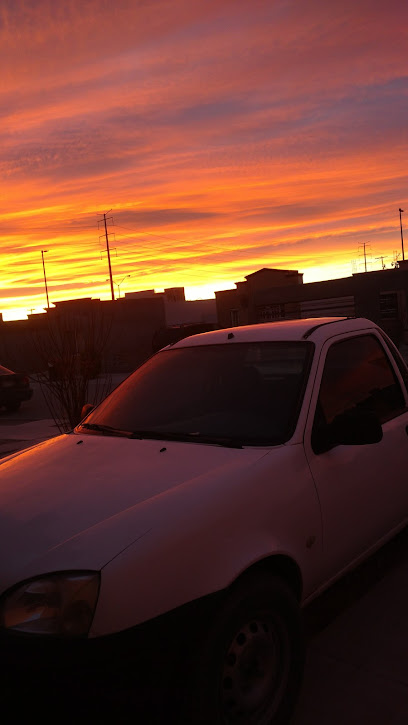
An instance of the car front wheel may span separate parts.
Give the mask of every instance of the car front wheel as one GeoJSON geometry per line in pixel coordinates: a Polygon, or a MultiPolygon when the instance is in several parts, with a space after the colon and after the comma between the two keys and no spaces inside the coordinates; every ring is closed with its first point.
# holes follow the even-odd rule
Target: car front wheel
{"type": "Polygon", "coordinates": [[[5,407],[8,413],[9,412],[14,412],[20,409],[21,405],[21,402],[19,401],[15,402],[14,402],[6,404],[5,407]]]}
{"type": "Polygon", "coordinates": [[[288,722],[293,711],[301,684],[304,662],[304,645],[299,606],[292,592],[280,579],[262,573],[244,578],[231,588],[204,637],[202,645],[197,657],[197,670],[191,694],[189,721],[199,725],[281,725],[288,722]]]}

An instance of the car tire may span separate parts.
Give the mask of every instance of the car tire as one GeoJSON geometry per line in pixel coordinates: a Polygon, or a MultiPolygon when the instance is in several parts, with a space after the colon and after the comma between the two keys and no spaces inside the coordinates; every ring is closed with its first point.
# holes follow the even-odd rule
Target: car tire
{"type": "Polygon", "coordinates": [[[7,412],[13,412],[18,411],[21,405],[21,402],[13,402],[15,403],[10,403],[4,406],[6,407],[7,412]]]}
{"type": "Polygon", "coordinates": [[[292,592],[281,579],[260,573],[244,578],[231,588],[204,635],[196,657],[197,665],[187,709],[186,721],[195,725],[282,725],[288,723],[294,709],[301,684],[304,666],[304,640],[300,608],[292,592]]]}

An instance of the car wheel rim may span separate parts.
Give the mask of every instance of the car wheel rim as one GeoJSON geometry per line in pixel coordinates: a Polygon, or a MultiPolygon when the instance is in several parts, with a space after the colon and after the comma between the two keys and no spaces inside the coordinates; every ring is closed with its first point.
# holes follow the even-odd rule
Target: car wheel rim
{"type": "Polygon", "coordinates": [[[243,723],[247,725],[267,723],[276,711],[287,681],[289,652],[285,629],[277,619],[269,615],[252,619],[237,631],[228,648],[223,665],[221,687],[221,701],[224,723],[243,723]]]}

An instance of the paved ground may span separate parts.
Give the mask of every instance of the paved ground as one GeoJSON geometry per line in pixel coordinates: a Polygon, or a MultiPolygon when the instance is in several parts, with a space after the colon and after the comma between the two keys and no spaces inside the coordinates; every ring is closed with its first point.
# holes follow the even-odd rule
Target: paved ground
{"type": "MultiPolygon", "coordinates": [[[[34,392],[31,400],[23,402],[20,409],[12,414],[0,409],[0,458],[4,456],[60,433],[59,429],[52,416],[48,405],[46,396],[38,383],[31,381],[34,392]]],[[[89,393],[89,402],[94,403],[94,395],[97,391],[95,386],[99,385],[100,390],[107,393],[116,386],[125,378],[127,374],[116,374],[111,376],[105,381],[91,381],[89,393]]]]}
{"type": "Polygon", "coordinates": [[[405,531],[367,564],[337,586],[305,614],[310,630],[308,657],[303,688],[293,725],[395,725],[406,725],[408,717],[408,533],[405,531]]]}
{"type": "Polygon", "coordinates": [[[5,424],[0,420],[0,458],[27,447],[41,441],[59,434],[59,430],[53,420],[48,418],[43,420],[20,423],[12,423],[5,424]]]}
{"type": "MultiPolygon", "coordinates": [[[[303,689],[292,725],[402,725],[408,723],[408,530],[356,572],[336,586],[305,612],[309,643],[308,656],[303,689]]],[[[9,416],[0,416],[0,456],[52,436],[58,432],[52,419],[27,420],[35,411],[22,410],[9,416]]]]}

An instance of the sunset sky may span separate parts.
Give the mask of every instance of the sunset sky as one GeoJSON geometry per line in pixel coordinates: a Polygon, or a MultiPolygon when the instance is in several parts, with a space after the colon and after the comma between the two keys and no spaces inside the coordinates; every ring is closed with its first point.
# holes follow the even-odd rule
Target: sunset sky
{"type": "Polygon", "coordinates": [[[45,260],[50,302],[78,297],[110,298],[107,260],[97,223],[102,211],[114,220],[109,225],[115,293],[183,285],[189,298],[210,296],[215,289],[226,289],[260,267],[298,268],[307,282],[363,271],[362,243],[367,242],[369,270],[389,266],[401,248],[399,208],[406,210],[402,218],[408,249],[408,4],[405,0],[2,0],[0,7],[1,102],[0,209],[1,289],[0,310],[6,320],[46,307],[41,251],[46,249],[45,260]]]}

